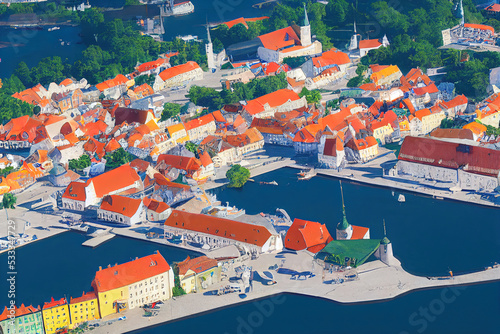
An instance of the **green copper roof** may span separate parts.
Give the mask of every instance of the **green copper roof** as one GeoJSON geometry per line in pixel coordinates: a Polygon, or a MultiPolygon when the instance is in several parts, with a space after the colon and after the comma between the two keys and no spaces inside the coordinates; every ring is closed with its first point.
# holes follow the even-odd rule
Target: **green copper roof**
{"type": "Polygon", "coordinates": [[[389,244],[390,242],[390,241],[387,237],[383,237],[385,238],[381,239],[380,244],[385,245],[389,244]]]}
{"type": "Polygon", "coordinates": [[[350,225],[346,219],[345,208],[343,210],[343,218],[342,222],[341,222],[337,225],[337,229],[340,230],[346,230],[350,225]]]}
{"type": "Polygon", "coordinates": [[[303,26],[309,26],[310,24],[308,18],[306,7],[306,5],[304,2],[304,12],[305,16],[303,24],[303,26]]]}

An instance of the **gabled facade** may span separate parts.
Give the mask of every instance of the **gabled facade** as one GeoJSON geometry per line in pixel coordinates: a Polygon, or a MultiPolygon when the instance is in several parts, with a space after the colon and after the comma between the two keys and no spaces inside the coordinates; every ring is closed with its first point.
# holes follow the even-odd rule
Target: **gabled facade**
{"type": "Polygon", "coordinates": [[[180,284],[186,293],[199,292],[220,281],[221,277],[221,269],[216,260],[204,256],[193,258],[188,257],[183,261],[178,263],[180,284]]]}
{"type": "Polygon", "coordinates": [[[70,327],[70,316],[68,304],[66,298],[63,298],[59,300],[54,300],[52,297],[51,302],[45,303],[42,309],[43,321],[46,334],[52,334],[57,332],[62,329],[70,327]]]}
{"type": "Polygon", "coordinates": [[[130,226],[137,224],[142,221],[144,208],[143,201],[139,199],[116,195],[108,195],[103,198],[100,207],[97,211],[97,215],[98,219],[130,226]]]}
{"type": "Polygon", "coordinates": [[[42,317],[42,313],[40,307],[26,306],[23,304],[19,307],[13,306],[13,312],[6,307],[0,315],[0,332],[7,334],[27,334],[25,333],[41,334],[45,333],[42,317]]]}
{"type": "Polygon", "coordinates": [[[178,65],[166,69],[157,75],[153,87],[154,91],[157,92],[165,89],[182,86],[190,82],[195,80],[199,80],[203,79],[203,71],[196,62],[190,61],[185,64],[178,65]]]}
{"type": "Polygon", "coordinates": [[[74,298],[70,298],[70,302],[69,306],[70,316],[71,320],[70,329],[77,327],[83,323],[86,322],[98,319],[100,319],[99,307],[96,293],[93,291],[87,293],[83,293],[81,297],[74,298]]]}

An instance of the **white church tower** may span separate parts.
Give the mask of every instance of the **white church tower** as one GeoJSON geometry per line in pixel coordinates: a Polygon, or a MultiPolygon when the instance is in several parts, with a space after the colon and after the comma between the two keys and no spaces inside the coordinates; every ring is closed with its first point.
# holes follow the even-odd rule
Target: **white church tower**
{"type": "Polygon", "coordinates": [[[207,64],[210,72],[213,72],[216,68],[215,60],[213,50],[213,45],[211,39],[208,23],[207,24],[207,28],[208,42],[205,46],[206,48],[207,64]]]}
{"type": "Polygon", "coordinates": [[[390,44],[386,35],[384,33],[384,36],[382,40],[382,46],[384,47],[388,47],[390,44]]]}
{"type": "Polygon", "coordinates": [[[302,46],[308,46],[312,44],[311,31],[310,24],[308,18],[306,7],[306,5],[304,2],[304,12],[305,16],[303,24],[300,28],[300,41],[302,46]]]}
{"type": "Polygon", "coordinates": [[[356,27],[356,23],[354,20],[354,33],[352,37],[351,38],[350,44],[348,50],[351,51],[356,50],[358,47],[358,39],[356,27]]]}
{"type": "Polygon", "coordinates": [[[340,181],[341,194],[342,200],[343,216],[343,220],[337,225],[336,232],[336,239],[339,240],[349,240],[352,238],[353,230],[352,226],[349,224],[346,218],[344,201],[343,194],[342,186],[340,181]]]}

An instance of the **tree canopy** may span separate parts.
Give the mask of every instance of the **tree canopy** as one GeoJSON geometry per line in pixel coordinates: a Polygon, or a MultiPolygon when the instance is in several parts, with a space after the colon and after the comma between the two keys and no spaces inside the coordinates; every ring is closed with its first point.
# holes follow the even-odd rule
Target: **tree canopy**
{"type": "Polygon", "coordinates": [[[250,177],[250,171],[246,168],[238,164],[235,164],[237,165],[233,165],[226,173],[226,176],[229,181],[229,183],[228,187],[241,188],[247,181],[250,177]]]}

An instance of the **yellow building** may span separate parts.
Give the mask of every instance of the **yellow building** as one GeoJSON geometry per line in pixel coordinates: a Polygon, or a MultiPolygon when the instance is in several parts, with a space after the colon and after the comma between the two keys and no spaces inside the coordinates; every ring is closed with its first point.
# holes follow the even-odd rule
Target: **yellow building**
{"type": "Polygon", "coordinates": [[[169,299],[172,295],[172,289],[174,286],[174,278],[172,270],[162,255],[157,252],[154,254],[137,259],[123,264],[108,267],[104,269],[100,268],[92,282],[93,289],[97,292],[100,314],[102,318],[114,313],[122,312],[128,309],[132,309],[146,304],[169,299]]]}
{"type": "Polygon", "coordinates": [[[167,127],[167,130],[171,138],[174,139],[177,144],[182,143],[189,140],[189,137],[185,128],[183,124],[181,123],[167,127]]]}
{"type": "Polygon", "coordinates": [[[370,79],[371,77],[372,82],[377,86],[389,86],[394,82],[398,80],[402,77],[402,74],[398,66],[394,65],[390,65],[381,69],[380,71],[372,73],[370,79]]]}
{"type": "Polygon", "coordinates": [[[500,110],[492,109],[494,110],[489,110],[489,107],[488,109],[482,110],[476,110],[477,120],[481,121],[482,124],[489,125],[498,128],[500,125],[500,110]]]}
{"type": "Polygon", "coordinates": [[[70,323],[70,315],[66,298],[62,298],[59,300],[55,300],[52,298],[50,302],[44,304],[42,311],[43,321],[45,329],[45,333],[48,334],[56,333],[58,330],[69,327],[70,323]]]}
{"type": "Polygon", "coordinates": [[[196,292],[206,288],[211,285],[220,281],[221,271],[217,261],[206,256],[202,256],[193,259],[187,258],[183,262],[178,263],[180,284],[186,293],[196,292]]]}
{"type": "Polygon", "coordinates": [[[75,298],[70,298],[70,303],[69,307],[70,313],[71,323],[69,328],[71,329],[76,327],[80,324],[87,321],[98,319],[100,318],[97,296],[95,292],[90,292],[86,294],[84,292],[81,297],[75,298]]]}

